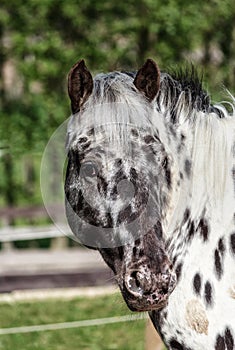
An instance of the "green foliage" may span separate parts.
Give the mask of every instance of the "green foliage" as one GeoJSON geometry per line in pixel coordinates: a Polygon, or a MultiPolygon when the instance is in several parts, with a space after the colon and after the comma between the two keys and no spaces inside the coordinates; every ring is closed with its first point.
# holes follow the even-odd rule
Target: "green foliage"
{"type": "MultiPolygon", "coordinates": [[[[23,190],[25,179],[14,179],[20,175],[16,174],[17,162],[24,162],[20,155],[30,153],[32,157],[42,152],[51,134],[70,114],[66,88],[66,76],[71,66],[80,58],[85,58],[88,66],[93,72],[120,69],[136,69],[148,56],[157,60],[162,70],[173,65],[181,65],[187,60],[195,62],[197,66],[205,71],[206,81],[212,91],[223,83],[232,91],[235,83],[235,8],[232,0],[215,0],[191,2],[180,0],[168,0],[164,2],[157,0],[146,0],[118,2],[107,0],[70,0],[66,1],[50,0],[2,0],[0,12],[0,68],[1,72],[0,97],[0,148],[5,148],[0,164],[0,171],[6,179],[0,179],[0,191],[3,195],[0,203],[15,205],[24,203],[23,190]],[[13,83],[6,85],[6,66],[10,63],[13,68],[13,83]],[[11,177],[8,168],[9,162],[13,162],[11,177]],[[14,189],[15,193],[10,199],[9,188],[14,189]],[[6,153],[11,154],[6,163],[4,159],[6,153]]],[[[37,203],[41,202],[38,192],[33,192],[30,202],[37,203]]],[[[38,178],[33,181],[38,185],[38,178]]]]}

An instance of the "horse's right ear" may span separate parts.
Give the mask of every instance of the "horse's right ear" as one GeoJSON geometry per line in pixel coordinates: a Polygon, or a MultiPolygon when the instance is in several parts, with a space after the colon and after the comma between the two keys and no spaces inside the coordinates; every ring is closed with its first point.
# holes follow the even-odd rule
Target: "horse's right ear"
{"type": "Polygon", "coordinates": [[[91,94],[93,89],[93,81],[91,73],[90,73],[85,64],[85,62],[82,58],[82,60],[78,61],[71,69],[68,76],[68,93],[71,101],[71,105],[72,113],[74,114],[78,112],[83,104],[85,103],[91,94]]]}

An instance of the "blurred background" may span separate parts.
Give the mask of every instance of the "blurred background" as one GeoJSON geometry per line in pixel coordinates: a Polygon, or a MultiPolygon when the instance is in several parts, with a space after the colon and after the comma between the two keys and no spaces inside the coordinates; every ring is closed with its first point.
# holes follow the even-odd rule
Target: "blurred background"
{"type": "Polygon", "coordinates": [[[67,74],[72,65],[80,58],[84,58],[90,70],[94,73],[119,69],[137,69],[148,56],[154,58],[162,70],[177,66],[183,66],[186,61],[193,62],[204,74],[205,85],[216,99],[215,93],[221,92],[222,84],[233,92],[235,81],[235,8],[233,0],[215,0],[186,2],[182,0],[172,0],[162,3],[157,0],[129,0],[115,2],[104,0],[63,1],[57,0],[2,0],[0,10],[0,70],[1,74],[0,89],[0,153],[0,207],[19,207],[42,204],[39,182],[39,170],[41,155],[47,142],[52,133],[70,114],[66,80],[67,74]]]}
{"type": "MultiPolygon", "coordinates": [[[[212,94],[212,100],[224,100],[223,86],[234,93],[235,85],[235,8],[233,0],[200,0],[189,2],[182,0],[172,0],[161,2],[157,0],[127,0],[123,1],[91,0],[64,1],[56,0],[2,0],[0,7],[0,293],[10,293],[16,290],[56,288],[107,285],[113,282],[112,276],[95,252],[88,252],[71,239],[62,235],[53,225],[44,207],[40,190],[40,167],[42,154],[51,135],[70,114],[69,101],[67,95],[67,74],[71,67],[77,60],[84,58],[88,67],[94,74],[112,70],[136,70],[148,56],[156,60],[161,70],[183,67],[187,62],[193,63],[204,76],[204,87],[212,94]]],[[[132,349],[126,345],[90,346],[85,340],[81,349],[132,349]]],[[[22,349],[50,349],[49,345],[40,347],[35,339],[28,345],[22,342],[22,349]]],[[[8,340],[0,344],[0,349],[16,349],[8,340]]],[[[19,325],[13,315],[9,324],[19,325]]],[[[143,349],[143,344],[140,339],[139,348],[136,344],[133,349],[143,349]]],[[[31,318],[30,314],[25,317],[25,322],[31,318]]],[[[55,170],[58,165],[55,160],[53,165],[55,170]]],[[[53,349],[60,349],[59,345],[53,349]]]]}

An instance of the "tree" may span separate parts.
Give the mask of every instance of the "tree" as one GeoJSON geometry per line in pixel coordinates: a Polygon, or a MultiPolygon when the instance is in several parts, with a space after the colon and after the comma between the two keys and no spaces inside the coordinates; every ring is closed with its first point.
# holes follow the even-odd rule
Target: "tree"
{"type": "MultiPolygon", "coordinates": [[[[112,2],[108,0],[70,0],[66,1],[50,0],[2,0],[0,12],[0,70],[1,74],[0,89],[0,114],[1,118],[0,131],[0,147],[9,147],[8,154],[1,157],[0,166],[5,175],[0,181],[0,190],[5,198],[4,202],[13,205],[32,199],[32,192],[27,193],[27,183],[22,181],[16,169],[19,163],[25,161],[21,156],[28,157],[27,170],[35,155],[42,152],[53,130],[69,116],[69,104],[66,95],[66,76],[73,63],[80,58],[85,58],[89,67],[93,72],[120,69],[136,69],[148,56],[156,59],[162,69],[176,64],[180,65],[187,58],[194,61],[207,72],[207,80],[212,88],[218,81],[223,82],[230,88],[234,86],[235,58],[235,11],[232,0],[219,1],[215,0],[191,2],[186,3],[182,0],[167,0],[164,4],[157,0],[127,0],[123,2],[112,2]],[[11,68],[13,77],[11,84],[7,83],[6,74],[11,68]]],[[[32,162],[32,169],[28,171],[34,174],[36,165],[32,162]]],[[[38,176],[30,176],[33,182],[38,181],[38,176]]],[[[38,193],[35,198],[39,199],[38,193]]]]}

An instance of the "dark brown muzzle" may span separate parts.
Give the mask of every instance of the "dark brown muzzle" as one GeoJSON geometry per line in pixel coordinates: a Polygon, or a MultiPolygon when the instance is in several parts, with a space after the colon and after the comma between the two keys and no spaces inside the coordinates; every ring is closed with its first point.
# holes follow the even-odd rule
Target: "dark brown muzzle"
{"type": "Polygon", "coordinates": [[[175,288],[176,282],[176,275],[175,273],[166,262],[163,267],[161,272],[155,273],[150,267],[145,264],[141,265],[137,268],[133,269],[131,268],[127,270],[124,277],[123,286],[125,291],[123,294],[129,308],[134,311],[148,311],[161,308],[166,305],[169,296],[175,288]]]}

